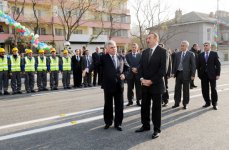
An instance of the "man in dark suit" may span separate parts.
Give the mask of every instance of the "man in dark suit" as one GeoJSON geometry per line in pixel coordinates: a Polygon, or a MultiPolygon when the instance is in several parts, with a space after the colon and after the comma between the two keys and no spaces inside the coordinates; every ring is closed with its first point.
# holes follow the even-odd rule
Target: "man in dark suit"
{"type": "Polygon", "coordinates": [[[93,78],[93,85],[96,86],[97,77],[98,75],[98,85],[101,85],[100,72],[100,65],[99,67],[100,60],[100,56],[99,49],[101,48],[97,47],[96,48],[96,52],[93,53],[92,56],[94,70],[93,73],[94,71],[93,78]]]}
{"type": "Polygon", "coordinates": [[[166,56],[167,58],[166,50],[158,45],[159,38],[158,34],[152,32],[148,35],[146,40],[149,48],[143,51],[139,69],[141,85],[142,85],[142,96],[141,113],[141,117],[142,127],[135,131],[136,132],[141,132],[150,130],[150,114],[151,98],[153,102],[152,109],[152,120],[154,127],[154,132],[152,135],[152,139],[159,137],[159,133],[161,132],[161,106],[162,94],[164,93],[165,89],[163,77],[165,76],[166,72],[166,56]]]}
{"type": "Polygon", "coordinates": [[[116,43],[111,40],[106,43],[106,47],[107,53],[101,57],[101,63],[100,63],[103,74],[103,78],[102,87],[104,90],[104,96],[105,100],[104,109],[104,117],[105,125],[104,129],[107,129],[112,125],[113,121],[113,100],[114,98],[115,112],[114,126],[118,131],[122,131],[121,124],[122,124],[123,116],[123,97],[125,73],[129,66],[128,65],[123,57],[117,54],[117,50],[116,43]]]}
{"type": "Polygon", "coordinates": [[[133,105],[133,99],[134,95],[133,90],[135,85],[136,97],[136,102],[139,107],[140,105],[140,100],[142,99],[141,92],[141,86],[140,77],[138,71],[140,61],[141,57],[141,55],[142,54],[138,53],[138,44],[134,43],[132,45],[132,51],[126,55],[126,60],[130,67],[130,69],[126,78],[127,80],[128,88],[127,95],[128,99],[128,103],[127,106],[133,105]]]}
{"type": "Polygon", "coordinates": [[[82,85],[82,57],[80,55],[80,51],[82,50],[78,49],[76,50],[75,51],[75,55],[71,57],[73,58],[71,58],[72,66],[73,74],[74,88],[78,87],[79,88],[83,87],[82,86],[81,83],[82,85]]]}
{"type": "Polygon", "coordinates": [[[92,87],[91,82],[91,78],[92,74],[91,76],[93,65],[93,61],[91,56],[89,56],[89,51],[87,50],[85,50],[85,54],[82,58],[82,65],[83,77],[83,81],[84,87],[92,87]]]}
{"type": "Polygon", "coordinates": [[[205,105],[203,107],[205,108],[210,106],[212,101],[213,109],[217,110],[218,108],[217,106],[218,96],[216,88],[216,80],[218,80],[220,76],[221,66],[217,52],[211,51],[211,43],[209,42],[205,42],[204,45],[204,52],[201,53],[198,58],[197,68],[198,70],[198,77],[200,78],[201,82],[202,94],[205,101],[205,105]],[[210,99],[209,92],[209,84],[210,82],[211,89],[211,100],[210,99]]]}
{"type": "MultiPolygon", "coordinates": [[[[195,59],[197,64],[198,59],[198,55],[199,55],[201,51],[198,44],[196,43],[194,44],[193,44],[192,48],[189,50],[195,54],[195,59]]],[[[194,80],[190,80],[190,89],[196,88],[198,87],[194,84],[194,80]]]]}
{"type": "Polygon", "coordinates": [[[189,85],[191,78],[193,81],[195,77],[196,65],[194,53],[188,51],[189,43],[188,41],[182,41],[180,47],[180,51],[175,55],[174,66],[172,72],[172,77],[173,75],[175,79],[176,78],[175,88],[175,92],[174,96],[175,104],[171,107],[174,108],[179,107],[181,100],[181,94],[182,84],[183,86],[183,108],[186,109],[187,109],[187,105],[189,102],[190,97],[189,93],[190,89],[189,90],[189,85]]]}

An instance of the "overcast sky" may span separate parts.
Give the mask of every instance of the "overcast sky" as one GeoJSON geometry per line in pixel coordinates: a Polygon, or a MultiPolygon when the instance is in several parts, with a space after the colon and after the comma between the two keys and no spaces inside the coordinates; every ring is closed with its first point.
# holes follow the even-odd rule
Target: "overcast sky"
{"type": "MultiPolygon", "coordinates": [[[[181,9],[183,13],[184,14],[193,11],[201,12],[209,14],[211,12],[215,12],[217,9],[217,0],[160,0],[169,7],[169,9],[171,16],[170,18],[173,18],[176,10],[181,9]]],[[[229,0],[219,0],[219,10],[229,11],[229,0]]],[[[129,0],[129,7],[131,11],[133,12],[132,8],[131,7],[132,3],[137,0],[129,0]]],[[[132,21],[134,22],[135,17],[132,16],[132,21]]],[[[149,0],[140,0],[143,2],[147,1],[149,0]]],[[[158,1],[156,0],[150,0],[153,1],[158,1]]],[[[132,14],[134,13],[130,13],[132,14]]]]}

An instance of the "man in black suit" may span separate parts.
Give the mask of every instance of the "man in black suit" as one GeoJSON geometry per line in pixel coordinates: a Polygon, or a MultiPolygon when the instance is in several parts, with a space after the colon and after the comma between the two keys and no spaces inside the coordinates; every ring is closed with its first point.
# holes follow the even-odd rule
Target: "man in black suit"
{"type": "Polygon", "coordinates": [[[138,71],[140,61],[141,57],[141,55],[142,54],[138,53],[138,44],[134,43],[132,45],[132,51],[126,55],[126,60],[130,67],[130,69],[126,78],[127,80],[128,88],[127,95],[128,99],[128,103],[127,106],[133,105],[133,99],[134,95],[133,90],[135,85],[136,97],[136,102],[138,106],[142,106],[140,104],[140,100],[142,99],[141,92],[141,86],[140,77],[138,71]]]}
{"type": "Polygon", "coordinates": [[[101,48],[97,47],[96,46],[96,50],[92,55],[93,64],[94,66],[93,65],[94,69],[93,73],[94,71],[93,78],[93,85],[96,86],[97,77],[98,75],[98,85],[101,85],[100,72],[100,65],[99,67],[100,60],[100,56],[99,49],[101,48]]]}
{"type": "Polygon", "coordinates": [[[80,51],[82,50],[78,49],[76,51],[75,49],[75,54],[76,55],[72,56],[71,60],[72,62],[73,78],[74,84],[74,88],[76,88],[76,87],[80,88],[82,87],[81,83],[82,85],[82,57],[80,55],[80,51]]]}
{"type": "Polygon", "coordinates": [[[84,87],[92,87],[91,82],[91,77],[93,66],[93,61],[91,56],[89,56],[89,51],[87,50],[86,49],[84,53],[86,54],[82,57],[82,66],[83,74],[82,72],[83,76],[83,81],[84,87]]]}
{"type": "MultiPolygon", "coordinates": [[[[194,44],[193,44],[192,48],[189,50],[195,54],[195,59],[197,64],[198,59],[198,55],[199,55],[201,51],[198,44],[196,43],[194,44]]],[[[194,84],[194,80],[190,80],[190,89],[196,88],[198,87],[194,84]]]]}
{"type": "Polygon", "coordinates": [[[166,72],[166,56],[167,58],[166,50],[158,45],[159,38],[158,34],[152,32],[148,35],[146,40],[149,48],[148,48],[142,52],[142,57],[140,63],[139,71],[140,75],[140,79],[142,87],[142,96],[141,113],[141,117],[142,127],[134,132],[141,132],[150,130],[150,113],[151,99],[153,100],[152,113],[152,120],[154,127],[154,132],[152,136],[152,139],[159,137],[159,133],[161,132],[161,106],[162,94],[164,93],[165,89],[163,77],[165,76],[166,72]]]}
{"type": "Polygon", "coordinates": [[[123,116],[123,97],[125,73],[129,66],[128,65],[123,57],[117,54],[117,50],[116,43],[111,40],[106,43],[106,47],[107,53],[101,57],[101,61],[100,63],[103,74],[103,78],[102,87],[104,90],[104,96],[105,100],[104,109],[104,120],[106,125],[105,125],[104,129],[107,129],[112,125],[113,121],[113,100],[114,98],[115,112],[114,126],[118,131],[122,131],[121,124],[122,124],[123,116]]]}
{"type": "Polygon", "coordinates": [[[204,52],[201,53],[198,58],[197,68],[198,70],[198,77],[200,78],[201,82],[202,94],[205,101],[205,105],[203,107],[205,108],[210,106],[212,101],[213,109],[217,110],[218,108],[217,106],[218,96],[216,88],[216,80],[218,80],[220,76],[221,66],[217,52],[211,51],[211,43],[209,42],[205,42],[204,45],[204,52]],[[210,82],[211,89],[211,100],[210,99],[209,92],[209,84],[210,82]]]}
{"type": "Polygon", "coordinates": [[[189,85],[191,78],[193,81],[195,77],[196,65],[194,53],[188,51],[189,43],[188,41],[182,41],[180,46],[180,50],[175,56],[174,64],[172,72],[172,76],[175,78],[176,78],[175,88],[175,92],[174,97],[175,103],[173,107],[172,105],[172,108],[176,108],[179,107],[181,100],[181,91],[183,85],[183,109],[187,109],[187,105],[189,102],[190,97],[189,93],[190,89],[189,90],[189,85]]]}

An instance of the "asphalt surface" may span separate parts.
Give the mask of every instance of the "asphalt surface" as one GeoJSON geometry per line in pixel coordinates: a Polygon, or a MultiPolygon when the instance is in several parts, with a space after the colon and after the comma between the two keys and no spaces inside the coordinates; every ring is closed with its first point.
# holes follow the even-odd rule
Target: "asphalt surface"
{"type": "MultiPolygon", "coordinates": [[[[196,78],[195,83],[198,87],[190,91],[191,100],[187,110],[183,110],[182,107],[175,109],[170,109],[173,104],[174,79],[169,79],[169,85],[170,101],[169,106],[162,109],[162,131],[159,138],[152,140],[151,138],[153,131],[141,133],[135,133],[134,131],[141,126],[140,115],[140,108],[135,105],[124,108],[125,113],[122,127],[123,131],[121,132],[114,129],[113,126],[107,130],[103,129],[104,125],[103,118],[103,106],[104,102],[103,95],[103,91],[98,87],[79,89],[51,91],[32,94],[13,95],[0,97],[0,150],[66,150],[70,149],[75,150],[82,150],[86,149],[91,150],[110,150],[140,149],[185,150],[213,150],[217,149],[222,150],[228,150],[229,146],[228,142],[229,138],[229,103],[228,98],[229,94],[229,81],[228,77],[229,71],[229,64],[222,66],[222,73],[220,78],[217,82],[217,86],[219,99],[219,110],[215,111],[210,107],[205,109],[201,108],[204,103],[201,93],[200,80],[196,78]]],[[[126,90],[124,91],[126,101],[126,90]]]]}

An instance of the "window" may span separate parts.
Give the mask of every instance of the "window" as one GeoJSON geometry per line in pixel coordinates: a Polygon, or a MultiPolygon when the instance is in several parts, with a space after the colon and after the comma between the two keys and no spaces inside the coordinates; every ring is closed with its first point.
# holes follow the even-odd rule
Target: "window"
{"type": "Polygon", "coordinates": [[[42,35],[46,35],[46,29],[44,28],[39,28],[38,31],[39,34],[42,35]]]}
{"type": "Polygon", "coordinates": [[[55,35],[62,36],[64,35],[64,29],[56,28],[55,29],[55,35]]]}
{"type": "Polygon", "coordinates": [[[23,15],[24,13],[24,8],[22,11],[19,7],[13,6],[11,8],[12,14],[20,14],[20,11],[23,15]]]}
{"type": "Polygon", "coordinates": [[[4,32],[3,27],[4,26],[0,25],[0,32],[4,32]]]}
{"type": "Polygon", "coordinates": [[[97,34],[104,35],[109,35],[109,29],[95,28],[93,28],[93,35],[99,35],[97,34]]]}
{"type": "Polygon", "coordinates": [[[83,34],[83,30],[79,29],[75,29],[77,30],[73,31],[73,34],[83,34]]]}
{"type": "Polygon", "coordinates": [[[119,30],[115,29],[114,31],[113,29],[112,36],[125,37],[129,37],[128,30],[121,29],[119,30]]]}
{"type": "Polygon", "coordinates": [[[35,10],[35,12],[37,16],[37,17],[41,17],[42,15],[42,11],[40,10],[35,10]]]}
{"type": "Polygon", "coordinates": [[[211,28],[207,28],[207,41],[211,41],[212,37],[211,39],[212,32],[211,34],[211,28]]]}
{"type": "Polygon", "coordinates": [[[1,0],[0,3],[0,10],[3,11],[3,4],[1,0]]]}

